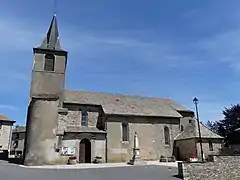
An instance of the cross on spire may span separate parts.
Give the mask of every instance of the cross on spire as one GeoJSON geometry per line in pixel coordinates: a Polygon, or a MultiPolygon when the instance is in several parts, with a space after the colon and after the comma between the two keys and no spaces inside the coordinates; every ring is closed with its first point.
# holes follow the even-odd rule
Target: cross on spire
{"type": "Polygon", "coordinates": [[[54,11],[53,9],[54,14],[57,14],[57,0],[54,0],[54,11]]]}

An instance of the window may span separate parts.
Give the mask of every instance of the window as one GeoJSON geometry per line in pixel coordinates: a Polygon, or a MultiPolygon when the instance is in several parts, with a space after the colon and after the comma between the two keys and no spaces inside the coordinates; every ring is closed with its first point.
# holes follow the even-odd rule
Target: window
{"type": "Polygon", "coordinates": [[[16,134],[16,138],[18,141],[19,137],[19,133],[16,134]]]}
{"type": "Polygon", "coordinates": [[[87,126],[87,118],[88,114],[86,110],[82,110],[81,113],[81,126],[87,126]]]}
{"type": "Polygon", "coordinates": [[[2,122],[0,122],[0,129],[2,129],[2,122]]]}
{"type": "Polygon", "coordinates": [[[192,120],[190,118],[189,123],[192,123],[192,120]]]}
{"type": "Polygon", "coordinates": [[[124,122],[123,124],[122,122],[122,141],[129,141],[129,127],[128,123],[124,122]]]}
{"type": "Polygon", "coordinates": [[[55,59],[54,55],[50,54],[46,54],[45,57],[45,59],[44,70],[49,71],[54,71],[55,59]]]}
{"type": "Polygon", "coordinates": [[[168,145],[170,145],[170,139],[169,128],[165,126],[164,129],[164,130],[165,144],[168,145]]]}
{"type": "Polygon", "coordinates": [[[209,151],[213,151],[213,145],[211,141],[209,141],[209,151]]]}
{"type": "Polygon", "coordinates": [[[180,127],[181,132],[185,131],[184,130],[184,126],[182,124],[180,127]]]}

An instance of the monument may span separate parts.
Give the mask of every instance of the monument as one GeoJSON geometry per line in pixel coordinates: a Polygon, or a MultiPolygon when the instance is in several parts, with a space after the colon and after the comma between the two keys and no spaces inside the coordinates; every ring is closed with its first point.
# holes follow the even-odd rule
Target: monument
{"type": "Polygon", "coordinates": [[[138,137],[136,132],[135,131],[134,140],[133,155],[132,159],[127,163],[130,165],[143,165],[147,163],[145,162],[141,159],[140,152],[139,142],[138,137]]]}

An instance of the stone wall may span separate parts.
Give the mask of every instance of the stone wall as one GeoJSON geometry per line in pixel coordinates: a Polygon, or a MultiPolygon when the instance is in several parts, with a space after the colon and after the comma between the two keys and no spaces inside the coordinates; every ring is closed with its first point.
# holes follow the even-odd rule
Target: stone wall
{"type": "MultiPolygon", "coordinates": [[[[81,109],[80,111],[81,106],[76,106],[74,107],[70,107],[67,112],[68,113],[59,113],[58,124],[58,131],[59,133],[63,133],[67,126],[81,126],[81,109]]],[[[97,122],[99,118],[99,112],[96,112],[98,111],[94,109],[95,111],[88,111],[87,124],[88,127],[97,127],[97,122]]]]}
{"type": "MultiPolygon", "coordinates": [[[[89,139],[91,143],[91,161],[93,161],[96,156],[98,156],[102,157],[103,162],[105,162],[106,145],[105,144],[105,134],[94,134],[94,136],[95,138],[88,137],[87,139],[89,139]]],[[[72,134],[71,135],[67,135],[65,136],[63,141],[62,142],[61,150],[60,154],[63,156],[70,156],[74,155],[78,158],[76,159],[79,160],[79,145],[81,141],[81,136],[77,136],[80,138],[76,139],[73,139],[72,134]],[[65,154],[65,155],[61,152],[65,149],[63,148],[70,148],[72,151],[73,149],[72,154],[65,154]]],[[[83,137],[87,135],[86,134],[82,133],[83,137]]]]}
{"type": "Polygon", "coordinates": [[[11,138],[12,123],[8,122],[2,122],[2,125],[0,131],[0,150],[9,150],[10,147],[9,146],[11,141],[10,137],[11,138]]]}
{"type": "Polygon", "coordinates": [[[183,126],[183,129],[184,131],[189,124],[191,120],[192,122],[193,118],[190,116],[185,117],[181,118],[180,122],[180,126],[183,126]]]}
{"type": "MultiPolygon", "coordinates": [[[[203,180],[201,179],[208,180],[239,180],[240,178],[240,165],[239,167],[240,161],[240,156],[214,156],[214,162],[202,163],[183,163],[182,166],[182,172],[184,180],[203,180]]],[[[179,168],[179,172],[181,172],[181,168],[179,168]]]]}
{"type": "Polygon", "coordinates": [[[175,142],[176,147],[180,148],[179,149],[179,154],[176,158],[178,159],[176,160],[188,160],[186,159],[195,154],[196,154],[196,146],[195,139],[186,139],[184,140],[180,140],[175,142]]]}
{"type": "Polygon", "coordinates": [[[32,76],[31,85],[30,97],[38,97],[44,95],[57,95],[61,93],[62,89],[64,86],[65,73],[66,67],[66,54],[57,54],[57,52],[54,53],[55,59],[55,65],[54,71],[44,71],[45,55],[46,52],[43,52],[39,53],[34,53],[34,60],[32,76]]]}
{"type": "Polygon", "coordinates": [[[28,109],[27,122],[27,132],[25,142],[25,154],[24,165],[37,165],[50,164],[54,164],[58,157],[58,153],[56,151],[56,146],[57,142],[56,133],[58,121],[58,107],[59,103],[58,101],[33,99],[28,109]]]}
{"type": "MultiPolygon", "coordinates": [[[[213,150],[214,151],[210,151],[209,144],[210,143],[206,142],[203,141],[202,145],[205,158],[206,158],[210,155],[219,154],[220,150],[222,146],[222,144],[221,140],[216,140],[212,139],[211,142],[212,142],[213,150]]],[[[201,150],[200,143],[196,143],[198,157],[201,157],[201,150]]]]}
{"type": "Polygon", "coordinates": [[[117,162],[121,161],[123,162],[127,161],[132,157],[133,141],[133,137],[135,132],[139,133],[138,134],[140,147],[140,153],[143,159],[148,160],[159,160],[161,155],[166,156],[172,156],[173,152],[173,144],[175,136],[180,132],[179,125],[179,120],[177,119],[150,118],[142,117],[110,117],[107,122],[108,142],[108,162],[117,162]],[[121,126],[122,121],[129,121],[129,141],[125,142],[122,141],[122,124],[121,126]],[[164,134],[164,128],[166,125],[170,131],[170,145],[165,145],[164,134]]]}

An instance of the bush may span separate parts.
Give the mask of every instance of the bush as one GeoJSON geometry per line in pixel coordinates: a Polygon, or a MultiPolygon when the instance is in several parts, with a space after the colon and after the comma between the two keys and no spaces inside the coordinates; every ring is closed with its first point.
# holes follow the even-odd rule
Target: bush
{"type": "Polygon", "coordinates": [[[93,163],[97,163],[95,164],[99,163],[102,163],[102,157],[96,156],[93,161],[93,163]]]}
{"type": "Polygon", "coordinates": [[[160,162],[167,162],[167,158],[164,156],[160,156],[160,162]]]}

